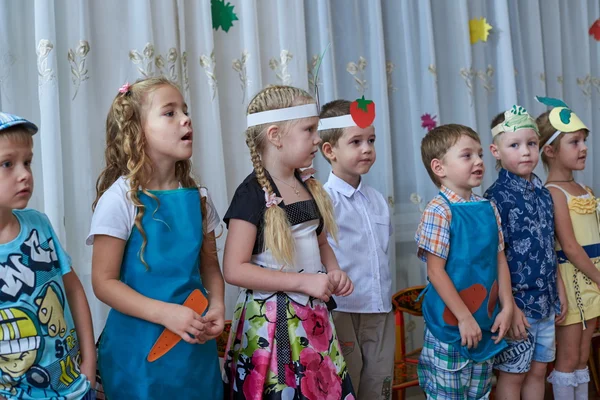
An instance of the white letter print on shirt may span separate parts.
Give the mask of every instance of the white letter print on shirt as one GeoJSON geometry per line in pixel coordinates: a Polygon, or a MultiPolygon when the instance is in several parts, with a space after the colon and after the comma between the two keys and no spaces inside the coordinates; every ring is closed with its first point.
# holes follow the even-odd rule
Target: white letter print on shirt
{"type": "Polygon", "coordinates": [[[16,300],[22,292],[30,294],[35,286],[35,273],[27,266],[22,263],[22,256],[19,254],[13,254],[9,256],[6,264],[0,263],[0,300],[4,301],[9,300],[16,300]]]}
{"type": "Polygon", "coordinates": [[[37,230],[34,229],[27,240],[21,245],[21,251],[30,258],[31,262],[28,265],[34,270],[42,270],[47,271],[51,270],[55,261],[57,260],[56,253],[52,237],[49,238],[47,242],[48,250],[41,247],[37,230]]]}
{"type": "Polygon", "coordinates": [[[0,301],[13,301],[19,298],[22,293],[31,294],[35,286],[35,271],[50,271],[57,260],[53,239],[49,238],[47,242],[47,248],[43,248],[40,244],[37,230],[33,229],[26,240],[21,245],[21,253],[12,254],[8,256],[6,263],[0,263],[0,301]]]}

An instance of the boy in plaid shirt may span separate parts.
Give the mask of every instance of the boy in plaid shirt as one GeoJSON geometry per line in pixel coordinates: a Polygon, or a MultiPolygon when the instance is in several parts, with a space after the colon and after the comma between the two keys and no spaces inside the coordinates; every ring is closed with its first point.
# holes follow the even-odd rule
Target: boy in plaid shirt
{"type": "Polygon", "coordinates": [[[423,162],[433,182],[440,188],[440,192],[426,207],[416,234],[419,257],[426,262],[429,284],[424,292],[423,311],[425,321],[424,344],[418,366],[419,382],[429,399],[444,399],[487,398],[491,390],[493,357],[507,346],[503,338],[510,326],[513,304],[509,271],[503,250],[504,246],[499,214],[492,203],[472,193],[473,188],[480,186],[484,171],[481,146],[478,134],[466,126],[450,124],[432,129],[422,141],[421,148],[423,162]]]}

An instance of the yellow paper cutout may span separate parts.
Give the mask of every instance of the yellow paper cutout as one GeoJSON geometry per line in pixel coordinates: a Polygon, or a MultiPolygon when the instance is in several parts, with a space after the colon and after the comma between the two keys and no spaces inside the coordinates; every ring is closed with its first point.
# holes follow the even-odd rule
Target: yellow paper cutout
{"type": "Polygon", "coordinates": [[[470,39],[471,44],[475,44],[476,42],[480,41],[486,42],[490,31],[492,27],[487,21],[485,17],[478,18],[480,19],[475,18],[469,21],[470,39]]]}

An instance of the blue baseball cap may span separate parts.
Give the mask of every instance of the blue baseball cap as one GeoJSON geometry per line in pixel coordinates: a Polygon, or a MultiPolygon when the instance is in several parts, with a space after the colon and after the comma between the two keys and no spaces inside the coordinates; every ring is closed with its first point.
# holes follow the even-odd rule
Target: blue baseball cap
{"type": "Polygon", "coordinates": [[[38,132],[38,127],[31,122],[23,118],[11,114],[0,112],[0,131],[16,126],[21,125],[30,133],[33,135],[38,132]]]}

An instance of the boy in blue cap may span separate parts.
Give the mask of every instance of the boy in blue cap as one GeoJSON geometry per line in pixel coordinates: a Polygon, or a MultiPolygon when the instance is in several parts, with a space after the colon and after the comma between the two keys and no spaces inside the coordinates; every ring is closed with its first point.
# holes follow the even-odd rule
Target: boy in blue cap
{"type": "Polygon", "coordinates": [[[40,212],[26,208],[33,191],[33,177],[31,171],[33,136],[38,130],[37,125],[17,116],[0,112],[0,398],[13,399],[61,398],[66,399],[94,399],[94,391],[90,388],[95,380],[96,357],[91,316],[86,296],[80,281],[71,267],[71,259],[62,247],[46,215],[40,212]]]}

